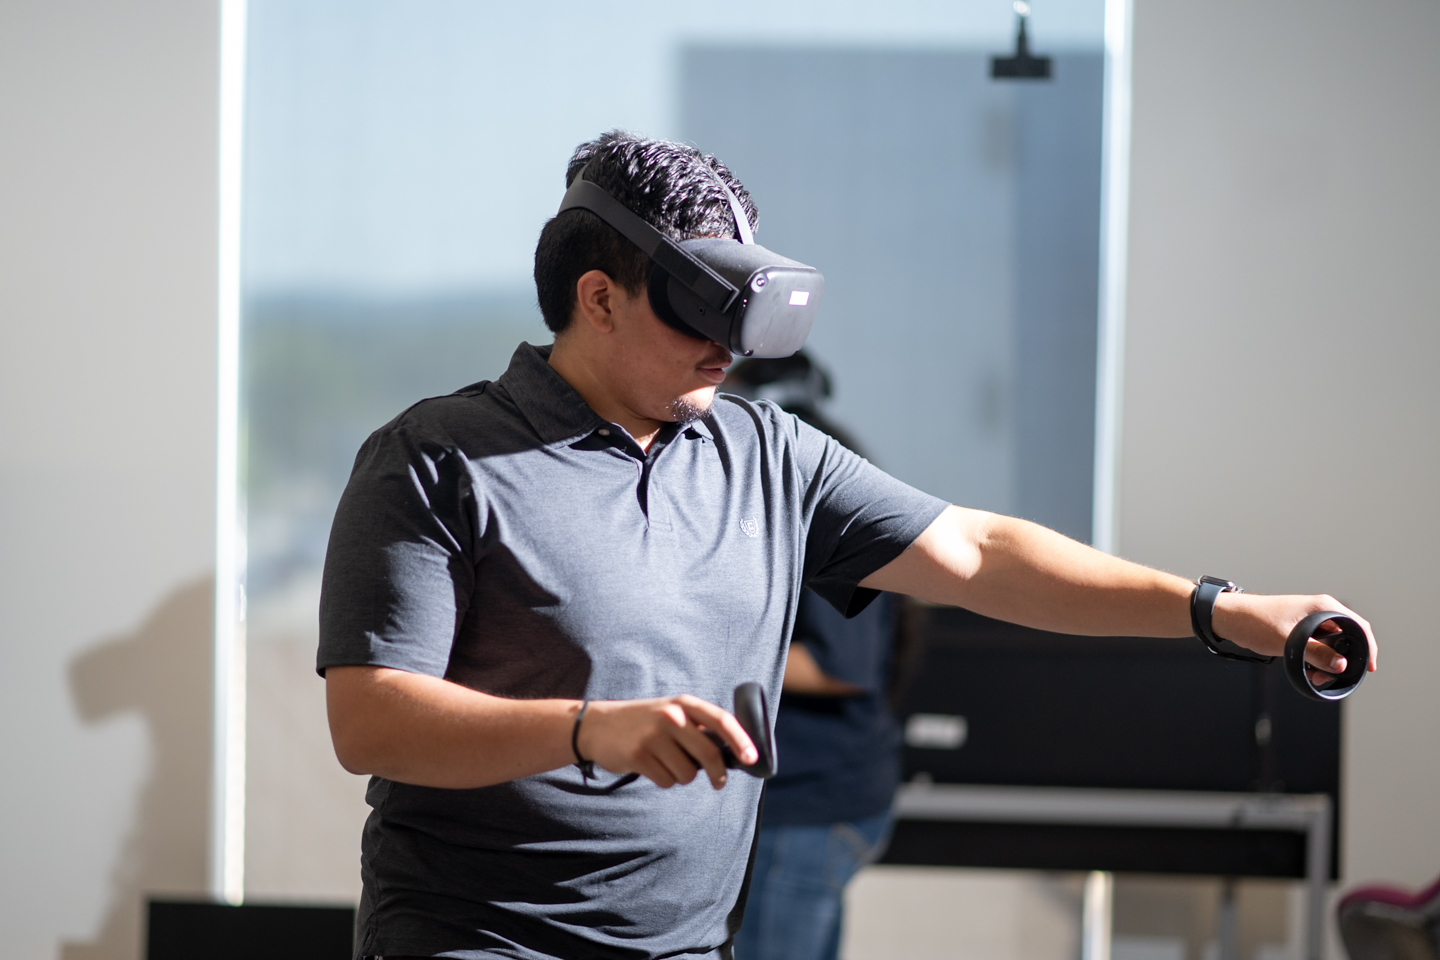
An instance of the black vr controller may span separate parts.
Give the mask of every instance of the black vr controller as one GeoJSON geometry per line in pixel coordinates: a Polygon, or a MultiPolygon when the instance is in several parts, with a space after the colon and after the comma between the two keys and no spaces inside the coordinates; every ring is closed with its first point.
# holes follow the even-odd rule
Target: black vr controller
{"type": "Polygon", "coordinates": [[[719,343],[738,355],[771,358],[788,357],[804,346],[823,293],[824,277],[813,268],[774,253],[755,243],[748,220],[739,200],[719,176],[714,177],[727,195],[740,239],[704,238],[674,242],[585,176],[588,165],[573,179],[556,214],[582,208],[595,214],[652,258],[647,294],[653,309],[664,322],[690,336],[719,343]]]}
{"type": "Polygon", "coordinates": [[[716,733],[707,731],[707,735],[720,747],[725,766],[731,769],[739,769],[760,779],[769,779],[777,773],[776,754],[763,688],[756,682],[745,682],[734,688],[734,715],[757,749],[758,758],[755,763],[747,765],[740,763],[729,746],[716,733]]]}
{"type": "MultiPolygon", "coordinates": [[[[1317,612],[1301,620],[1287,638],[1284,654],[1284,668],[1291,683],[1302,695],[1314,700],[1331,701],[1342,699],[1357,690],[1368,671],[1369,645],[1364,629],[1352,617],[1336,612],[1317,612]],[[1324,643],[1346,659],[1346,668],[1330,681],[1318,686],[1312,679],[1312,671],[1306,669],[1304,658],[1306,646],[1311,639],[1324,643]],[[1318,633],[1319,627],[1328,621],[1339,628],[1338,632],[1318,633]]],[[[1322,678],[1331,675],[1321,672],[1322,678]]]]}

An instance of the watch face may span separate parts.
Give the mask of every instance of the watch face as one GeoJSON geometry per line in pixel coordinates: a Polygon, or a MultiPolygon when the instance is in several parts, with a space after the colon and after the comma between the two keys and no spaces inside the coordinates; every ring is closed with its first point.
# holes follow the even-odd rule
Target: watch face
{"type": "Polygon", "coordinates": [[[1205,576],[1200,579],[1200,583],[1219,586],[1227,590],[1232,590],[1236,589],[1234,582],[1214,577],[1205,576]]]}

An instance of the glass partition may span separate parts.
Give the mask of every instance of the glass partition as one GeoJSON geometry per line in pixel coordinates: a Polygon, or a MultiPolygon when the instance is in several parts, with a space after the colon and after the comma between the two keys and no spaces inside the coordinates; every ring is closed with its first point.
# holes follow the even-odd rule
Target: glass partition
{"type": "Polygon", "coordinates": [[[243,230],[242,453],[248,553],[249,730],[246,885],[250,897],[347,899],[356,895],[363,783],[339,770],[327,740],[321,683],[313,673],[319,573],[332,512],[364,436],[419,399],[501,374],[518,341],[548,342],[529,279],[535,238],[563,194],[565,163],[576,144],[612,127],[688,141],[723,158],[751,190],[761,211],[760,242],[823,270],[828,293],[808,348],[835,379],[832,413],[894,475],[957,503],[1026,515],[1082,539],[1090,539],[1100,227],[1104,9],[1101,0],[1037,0],[1030,23],[1031,48],[1055,58],[1051,81],[992,81],[988,58],[1014,47],[1014,15],[1008,2],[739,2],[720,7],[652,2],[497,4],[338,0],[250,0],[243,230]]]}

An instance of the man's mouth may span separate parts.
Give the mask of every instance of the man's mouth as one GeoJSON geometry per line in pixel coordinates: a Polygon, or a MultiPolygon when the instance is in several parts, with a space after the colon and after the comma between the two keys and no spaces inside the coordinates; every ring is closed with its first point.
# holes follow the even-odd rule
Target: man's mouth
{"type": "Polygon", "coordinates": [[[724,381],[725,377],[725,372],[724,368],[718,367],[700,367],[699,371],[702,377],[713,384],[718,385],[724,381]]]}
{"type": "Polygon", "coordinates": [[[711,359],[699,365],[698,369],[705,378],[717,384],[724,380],[727,367],[733,362],[733,358],[727,353],[723,357],[711,359]]]}

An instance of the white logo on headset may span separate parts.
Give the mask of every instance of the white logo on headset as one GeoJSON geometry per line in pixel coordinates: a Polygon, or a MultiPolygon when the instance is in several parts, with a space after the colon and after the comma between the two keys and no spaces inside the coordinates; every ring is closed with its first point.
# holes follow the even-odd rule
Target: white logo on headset
{"type": "Polygon", "coordinates": [[[739,522],[740,528],[745,535],[752,538],[757,537],[759,533],[759,523],[757,519],[753,517],[744,517],[739,522]]]}

